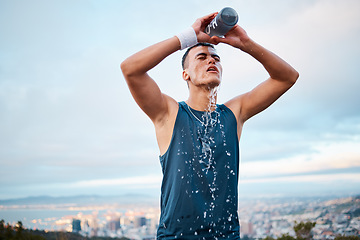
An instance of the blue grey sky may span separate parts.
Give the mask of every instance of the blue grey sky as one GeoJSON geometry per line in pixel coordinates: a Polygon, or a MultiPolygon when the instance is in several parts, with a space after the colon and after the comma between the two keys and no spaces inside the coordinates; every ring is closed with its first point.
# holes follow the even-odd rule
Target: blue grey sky
{"type": "MultiPolygon", "coordinates": [[[[218,11],[227,6],[233,7],[240,16],[239,23],[252,39],[279,55],[299,71],[300,77],[295,86],[268,109],[246,122],[240,143],[241,157],[240,196],[273,196],[297,194],[359,194],[360,184],[360,43],[360,2],[356,0],[273,0],[180,1],[108,0],[46,1],[0,0],[0,199],[42,195],[65,196],[84,194],[115,195],[131,193],[144,193],[156,196],[160,193],[161,172],[155,135],[151,122],[132,99],[118,65],[128,56],[152,44],[173,36],[191,25],[199,17],[218,11]]],[[[218,99],[220,103],[249,90],[267,78],[267,73],[260,64],[246,54],[229,46],[220,44],[217,48],[224,70],[218,99]]],[[[188,96],[187,84],[182,80],[180,60],[183,52],[179,50],[149,72],[164,92],[179,101],[186,100],[188,96]]]]}

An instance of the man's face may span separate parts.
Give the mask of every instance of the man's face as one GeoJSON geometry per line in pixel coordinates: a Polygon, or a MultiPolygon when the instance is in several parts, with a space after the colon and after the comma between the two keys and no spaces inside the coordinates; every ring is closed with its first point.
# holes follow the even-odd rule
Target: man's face
{"type": "Polygon", "coordinates": [[[198,86],[207,86],[211,88],[218,86],[221,82],[222,72],[222,67],[220,61],[220,57],[217,55],[216,50],[211,47],[205,46],[199,46],[190,50],[187,57],[183,74],[184,79],[190,84],[198,86]]]}

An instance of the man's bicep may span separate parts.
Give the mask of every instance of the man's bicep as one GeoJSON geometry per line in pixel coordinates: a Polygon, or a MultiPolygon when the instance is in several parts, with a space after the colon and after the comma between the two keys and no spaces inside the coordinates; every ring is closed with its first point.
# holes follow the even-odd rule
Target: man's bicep
{"type": "Polygon", "coordinates": [[[126,80],[131,93],[134,99],[141,109],[149,116],[152,121],[154,121],[158,118],[160,114],[162,114],[167,111],[166,97],[162,93],[160,89],[154,80],[146,73],[140,76],[132,77],[127,78],[126,80]]]}
{"type": "Polygon", "coordinates": [[[289,89],[293,85],[286,82],[283,82],[270,78],[257,86],[252,90],[242,96],[241,111],[240,115],[242,120],[244,121],[259,113],[267,108],[289,89]]]}

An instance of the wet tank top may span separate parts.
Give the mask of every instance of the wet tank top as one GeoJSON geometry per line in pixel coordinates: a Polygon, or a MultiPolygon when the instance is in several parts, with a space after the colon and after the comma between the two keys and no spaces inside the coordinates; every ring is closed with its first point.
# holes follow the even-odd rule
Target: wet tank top
{"type": "Polygon", "coordinates": [[[240,239],[239,234],[240,227],[237,210],[238,206],[239,145],[238,140],[236,119],[231,110],[224,105],[217,105],[216,110],[211,113],[211,118],[207,119],[204,112],[193,110],[184,102],[180,102],[177,116],[170,145],[165,154],[160,159],[163,175],[161,190],[161,215],[156,239],[240,239]]]}

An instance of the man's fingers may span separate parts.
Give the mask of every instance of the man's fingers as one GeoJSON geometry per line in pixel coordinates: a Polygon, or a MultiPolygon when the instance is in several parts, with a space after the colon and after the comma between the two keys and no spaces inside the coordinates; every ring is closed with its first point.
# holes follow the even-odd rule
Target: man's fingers
{"type": "Polygon", "coordinates": [[[219,12],[215,12],[210,14],[209,14],[201,18],[203,23],[205,23],[205,25],[208,25],[211,21],[211,20],[215,18],[215,17],[218,13],[219,12]]]}
{"type": "Polygon", "coordinates": [[[212,44],[216,45],[221,42],[219,37],[217,36],[212,36],[209,40],[208,42],[212,44]]]}
{"type": "Polygon", "coordinates": [[[218,13],[219,12],[216,12],[209,14],[203,17],[203,19],[211,19],[215,17],[218,13]]]}

